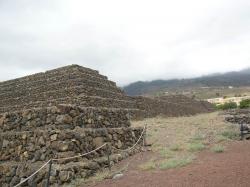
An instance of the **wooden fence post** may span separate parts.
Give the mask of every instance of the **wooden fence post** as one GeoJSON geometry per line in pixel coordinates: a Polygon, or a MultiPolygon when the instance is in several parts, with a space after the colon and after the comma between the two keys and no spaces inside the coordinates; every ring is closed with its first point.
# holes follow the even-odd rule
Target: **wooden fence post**
{"type": "Polygon", "coordinates": [[[47,178],[46,187],[49,187],[50,185],[50,178],[52,167],[52,159],[49,163],[49,168],[47,178]]]}

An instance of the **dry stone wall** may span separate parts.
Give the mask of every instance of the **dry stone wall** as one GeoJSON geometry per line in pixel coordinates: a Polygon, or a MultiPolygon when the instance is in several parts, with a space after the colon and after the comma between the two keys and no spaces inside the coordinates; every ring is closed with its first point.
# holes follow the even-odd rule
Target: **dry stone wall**
{"type": "MultiPolygon", "coordinates": [[[[110,147],[113,161],[116,162],[135,152],[126,153],[125,155],[118,155],[117,150],[122,149],[126,149],[134,145],[142,133],[142,128],[134,128],[130,127],[129,116],[128,111],[122,109],[81,107],[69,105],[60,105],[52,107],[33,109],[11,113],[0,114],[0,186],[11,186],[17,184],[23,178],[27,177],[44,163],[50,159],[69,157],[79,155],[93,150],[107,142],[110,147]]],[[[55,173],[52,178],[52,183],[61,184],[72,181],[75,176],[87,177],[94,174],[100,168],[108,166],[107,155],[107,146],[105,148],[87,156],[79,159],[73,159],[55,164],[54,167],[55,173]],[[71,176],[65,179],[65,175],[71,176]]],[[[35,184],[42,185],[44,182],[45,172],[43,171],[25,185],[31,186],[35,184]]],[[[143,142],[140,140],[139,145],[143,142]]]]}
{"type": "Polygon", "coordinates": [[[250,110],[248,109],[237,109],[235,110],[230,110],[226,112],[225,113],[226,117],[225,115],[225,120],[232,123],[239,124],[246,124],[250,125],[250,110]]]}
{"type": "Polygon", "coordinates": [[[183,116],[194,115],[198,113],[204,113],[214,111],[212,105],[206,102],[202,101],[197,101],[193,99],[183,96],[158,97],[154,98],[143,97],[139,96],[140,97],[133,97],[132,100],[134,100],[139,110],[143,111],[142,115],[145,115],[141,117],[154,117],[158,115],[162,115],[172,117],[183,116]]]}

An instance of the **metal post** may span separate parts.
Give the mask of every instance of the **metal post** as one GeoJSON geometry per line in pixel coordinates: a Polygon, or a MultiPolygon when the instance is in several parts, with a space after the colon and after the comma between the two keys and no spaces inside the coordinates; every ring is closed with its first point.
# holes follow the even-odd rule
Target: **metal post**
{"type": "Polygon", "coordinates": [[[146,136],[147,130],[147,125],[146,123],[145,130],[143,140],[143,145],[144,147],[147,146],[146,136]]]}
{"type": "Polygon", "coordinates": [[[110,159],[111,151],[111,147],[108,143],[107,145],[107,153],[108,163],[109,171],[111,171],[111,163],[110,159]]]}
{"type": "Polygon", "coordinates": [[[240,136],[241,136],[240,140],[243,140],[244,132],[244,127],[242,123],[240,126],[240,136]]]}
{"type": "Polygon", "coordinates": [[[50,185],[50,178],[52,166],[52,159],[49,163],[49,168],[47,178],[46,187],[49,187],[50,185]]]}

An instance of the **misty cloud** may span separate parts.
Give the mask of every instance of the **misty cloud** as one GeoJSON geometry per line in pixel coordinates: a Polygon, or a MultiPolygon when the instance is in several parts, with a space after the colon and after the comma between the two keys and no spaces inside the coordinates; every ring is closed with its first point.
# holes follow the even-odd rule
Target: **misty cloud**
{"type": "Polygon", "coordinates": [[[134,81],[142,80],[182,78],[202,75],[215,72],[222,72],[241,69],[250,66],[250,2],[246,0],[217,0],[203,1],[193,0],[187,1],[183,0],[169,1],[162,0],[150,1],[135,1],[129,0],[125,1],[113,0],[101,1],[54,0],[34,1],[30,0],[20,1],[16,0],[0,1],[0,80],[5,80],[70,64],[77,64],[96,69],[121,85],[127,84],[134,81]]]}

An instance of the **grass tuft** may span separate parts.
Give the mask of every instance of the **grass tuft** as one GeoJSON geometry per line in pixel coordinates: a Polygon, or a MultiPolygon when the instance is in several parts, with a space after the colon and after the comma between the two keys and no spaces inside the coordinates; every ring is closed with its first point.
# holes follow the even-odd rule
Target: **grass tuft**
{"type": "Polygon", "coordinates": [[[238,139],[239,137],[239,133],[235,131],[231,130],[226,130],[222,132],[221,135],[229,139],[234,140],[238,139]]]}
{"type": "Polygon", "coordinates": [[[199,142],[193,142],[195,143],[190,143],[188,146],[188,151],[193,152],[201,151],[201,150],[205,149],[205,145],[199,142]]]}
{"type": "Polygon", "coordinates": [[[178,159],[176,158],[172,158],[174,159],[164,160],[161,162],[160,161],[159,168],[162,169],[169,169],[173,168],[182,167],[187,165],[192,162],[193,159],[191,158],[182,158],[178,159]]]}
{"type": "Polygon", "coordinates": [[[161,151],[159,152],[162,157],[167,158],[172,158],[174,155],[174,153],[167,149],[161,149],[163,150],[159,150],[161,151]]]}
{"type": "Polygon", "coordinates": [[[172,151],[178,151],[182,150],[181,146],[177,144],[173,145],[170,147],[171,152],[172,151]]]}
{"type": "Polygon", "coordinates": [[[224,147],[220,145],[216,145],[212,147],[211,150],[215,153],[220,153],[224,152],[224,147]]]}

